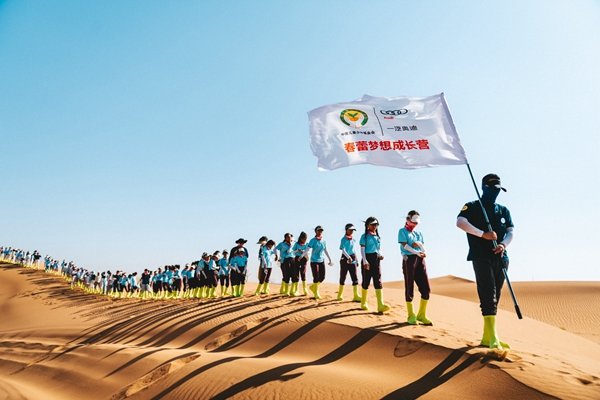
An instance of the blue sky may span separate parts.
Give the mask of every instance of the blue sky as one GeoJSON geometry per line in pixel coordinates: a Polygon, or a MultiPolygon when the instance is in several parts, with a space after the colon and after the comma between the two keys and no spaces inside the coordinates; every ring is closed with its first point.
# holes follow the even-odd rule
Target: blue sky
{"type": "MultiPolygon", "coordinates": [[[[595,251],[599,223],[600,85],[600,4],[596,1],[459,2],[339,1],[104,1],[0,1],[0,124],[2,189],[0,243],[40,251],[94,268],[135,270],[197,259],[202,252],[231,247],[239,236],[249,239],[251,253],[256,254],[255,239],[264,234],[279,241],[288,230],[296,235],[322,224],[334,259],[345,222],[359,224],[371,214],[381,221],[384,280],[399,280],[402,275],[396,237],[408,209],[420,210],[427,247],[430,277],[451,274],[473,279],[464,234],[455,227],[455,217],[464,203],[476,197],[465,166],[410,170],[360,166],[320,173],[309,147],[307,112],[321,105],[352,100],[366,93],[375,96],[426,96],[444,91],[476,179],[489,172],[498,172],[509,191],[497,200],[510,208],[516,226],[514,243],[509,247],[512,280],[600,280],[600,266],[595,251]]],[[[328,281],[337,280],[337,266],[328,271],[328,281]]]]}

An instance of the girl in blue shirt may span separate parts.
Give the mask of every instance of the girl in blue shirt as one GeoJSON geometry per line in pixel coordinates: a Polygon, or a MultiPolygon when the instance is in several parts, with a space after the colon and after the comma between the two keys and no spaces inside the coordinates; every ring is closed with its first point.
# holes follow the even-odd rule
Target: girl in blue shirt
{"type": "MultiPolygon", "coordinates": [[[[269,240],[260,246],[259,251],[260,260],[259,279],[259,284],[255,292],[255,295],[262,294],[269,294],[269,281],[271,274],[273,262],[273,258],[275,253],[275,243],[273,240],[269,240]]],[[[259,239],[259,244],[261,241],[259,239]]]]}
{"type": "Polygon", "coordinates": [[[247,259],[246,252],[244,248],[240,248],[234,251],[236,252],[230,261],[231,272],[232,290],[232,295],[235,297],[239,297],[243,296],[246,275],[247,259]]]}
{"type": "Polygon", "coordinates": [[[358,259],[355,252],[355,246],[356,240],[352,237],[356,229],[353,224],[350,223],[345,225],[345,234],[341,239],[339,248],[342,252],[340,262],[340,273],[339,286],[337,300],[343,300],[343,291],[347,274],[349,273],[351,278],[354,296],[353,299],[354,302],[361,302],[361,297],[358,291],[358,284],[357,271],[358,259]]]}
{"type": "Polygon", "coordinates": [[[383,300],[380,261],[384,258],[380,251],[380,237],[378,231],[379,221],[374,217],[369,217],[365,222],[365,233],[361,236],[360,241],[362,260],[362,289],[361,308],[368,311],[367,296],[371,279],[373,279],[373,284],[375,288],[378,305],[378,312],[383,313],[388,312],[390,308],[383,300]]]}
{"type": "Polygon", "coordinates": [[[325,278],[325,266],[323,253],[327,256],[329,266],[333,265],[331,258],[327,250],[326,242],[322,236],[323,229],[320,225],[315,228],[315,236],[309,241],[308,246],[311,250],[310,264],[313,277],[313,284],[308,287],[312,292],[315,299],[321,299],[319,291],[319,287],[325,278]]]}
{"type": "Polygon", "coordinates": [[[428,279],[425,261],[426,256],[423,235],[416,228],[420,221],[420,214],[414,210],[410,210],[406,218],[405,226],[399,230],[398,239],[403,259],[403,272],[405,284],[405,300],[407,305],[408,315],[407,322],[412,325],[419,323],[426,325],[433,325],[426,315],[426,310],[430,292],[430,287],[428,279]],[[414,286],[415,282],[421,295],[419,313],[415,315],[413,308],[414,286]]]}
{"type": "Polygon", "coordinates": [[[303,294],[305,296],[307,295],[306,278],[306,267],[308,260],[308,252],[309,250],[307,240],[307,235],[305,232],[301,232],[297,241],[292,248],[294,259],[291,278],[292,282],[291,296],[296,296],[297,294],[298,284],[300,279],[302,280],[303,294]]]}
{"type": "Polygon", "coordinates": [[[223,252],[223,256],[217,263],[219,267],[219,274],[220,292],[220,296],[222,297],[227,294],[230,283],[230,269],[228,261],[228,252],[224,250],[223,252]]]}

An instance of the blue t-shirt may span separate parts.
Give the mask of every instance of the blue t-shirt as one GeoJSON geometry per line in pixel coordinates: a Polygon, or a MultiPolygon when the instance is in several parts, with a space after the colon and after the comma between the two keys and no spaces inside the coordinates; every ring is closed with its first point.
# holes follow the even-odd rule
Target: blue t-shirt
{"type": "Polygon", "coordinates": [[[281,241],[276,247],[276,251],[277,249],[280,253],[281,259],[283,260],[287,258],[293,258],[292,247],[294,245],[288,243],[284,241],[281,241]]]}
{"type": "Polygon", "coordinates": [[[306,242],[303,244],[299,244],[301,243],[297,242],[293,245],[292,249],[295,256],[298,257],[302,256],[307,249],[308,248],[308,244],[306,242]]]}
{"type": "Polygon", "coordinates": [[[227,259],[226,258],[222,258],[218,261],[219,271],[219,275],[229,275],[230,271],[227,259]]]}
{"type": "Polygon", "coordinates": [[[339,249],[341,250],[345,250],[347,254],[351,256],[355,254],[354,247],[356,242],[354,238],[350,238],[350,240],[347,236],[343,236],[341,240],[339,249]]]}
{"type": "MultiPolygon", "coordinates": [[[[399,230],[398,235],[398,243],[406,243],[410,246],[417,251],[424,251],[419,247],[413,246],[414,242],[421,242],[423,245],[424,243],[423,235],[419,232],[414,230],[411,233],[405,226],[399,230]]],[[[400,244],[401,254],[404,256],[415,255],[404,249],[404,245],[400,244]]]]}
{"type": "Polygon", "coordinates": [[[362,234],[359,242],[361,247],[365,247],[365,254],[379,253],[380,247],[380,239],[377,235],[373,235],[369,233],[365,233],[367,234],[362,234]]]}
{"type": "Polygon", "coordinates": [[[312,249],[310,262],[315,262],[320,262],[319,263],[324,261],[324,252],[326,249],[326,241],[323,239],[318,240],[315,236],[308,242],[308,247],[312,249]]]}
{"type": "Polygon", "coordinates": [[[230,264],[233,268],[233,266],[240,268],[245,268],[247,264],[247,257],[245,256],[241,256],[237,255],[239,256],[235,256],[230,260],[230,264]]]}
{"type": "Polygon", "coordinates": [[[264,268],[272,268],[273,262],[273,258],[272,258],[275,251],[275,249],[271,248],[270,250],[266,245],[261,247],[262,258],[264,259],[264,265],[261,266],[264,268]]]}

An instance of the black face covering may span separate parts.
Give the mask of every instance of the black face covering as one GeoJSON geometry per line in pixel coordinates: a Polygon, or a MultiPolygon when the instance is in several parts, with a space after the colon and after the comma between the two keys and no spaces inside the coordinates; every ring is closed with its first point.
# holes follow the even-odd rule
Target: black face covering
{"type": "Polygon", "coordinates": [[[500,189],[498,189],[484,185],[482,188],[482,202],[487,205],[489,205],[494,204],[500,192],[500,189]]]}

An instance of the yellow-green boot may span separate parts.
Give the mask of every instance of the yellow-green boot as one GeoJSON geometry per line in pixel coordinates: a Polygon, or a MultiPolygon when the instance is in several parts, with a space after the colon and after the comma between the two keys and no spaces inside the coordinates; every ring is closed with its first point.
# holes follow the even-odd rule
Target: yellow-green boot
{"type": "Polygon", "coordinates": [[[303,295],[306,296],[308,295],[307,290],[307,288],[306,281],[302,281],[302,283],[303,295]]]}
{"type": "Polygon", "coordinates": [[[428,319],[426,315],[426,310],[428,302],[428,300],[422,299],[420,301],[420,305],[418,313],[416,318],[417,320],[418,321],[424,325],[428,325],[429,326],[433,325],[431,320],[428,319]]]}
{"type": "Polygon", "coordinates": [[[260,294],[262,286],[264,285],[259,283],[257,286],[257,287],[254,293],[255,296],[260,294]]]}
{"type": "Polygon", "coordinates": [[[499,340],[496,329],[496,315],[483,315],[484,321],[484,330],[482,339],[480,344],[488,347],[492,349],[498,349],[502,350],[506,349],[510,349],[510,346],[506,343],[499,340]]]}
{"type": "Polygon", "coordinates": [[[379,313],[385,313],[390,311],[390,307],[386,304],[384,303],[382,289],[375,289],[378,306],[377,309],[379,313]]]}
{"type": "Polygon", "coordinates": [[[280,289],[279,294],[283,294],[284,292],[285,282],[282,281],[280,287],[280,289]]]}
{"type": "Polygon", "coordinates": [[[269,283],[267,282],[265,282],[262,289],[261,294],[266,294],[267,296],[270,292],[269,283]]]}
{"type": "Polygon", "coordinates": [[[243,296],[244,294],[245,284],[241,284],[239,288],[239,297],[243,296]]]}
{"type": "Polygon", "coordinates": [[[297,289],[298,291],[298,282],[292,282],[291,286],[290,287],[289,295],[293,297],[296,297],[298,294],[297,289]]]}
{"type": "Polygon", "coordinates": [[[408,324],[412,325],[416,325],[417,323],[417,318],[414,312],[413,305],[413,303],[411,302],[406,302],[408,316],[407,320],[408,324]]]}
{"type": "Polygon", "coordinates": [[[362,289],[361,304],[361,309],[365,310],[369,310],[369,307],[367,302],[368,290],[366,289],[362,289]]]}
{"type": "Polygon", "coordinates": [[[309,286],[310,291],[312,292],[315,299],[321,299],[321,297],[319,291],[319,283],[314,283],[309,286]]]}
{"type": "Polygon", "coordinates": [[[282,294],[286,296],[288,295],[289,288],[290,284],[285,282],[283,282],[282,285],[282,294]]]}
{"type": "Polygon", "coordinates": [[[339,285],[337,299],[338,301],[342,301],[343,299],[343,295],[344,285],[339,285]]]}
{"type": "Polygon", "coordinates": [[[358,285],[353,285],[353,302],[359,302],[360,304],[361,300],[362,300],[358,290],[358,285]]]}

